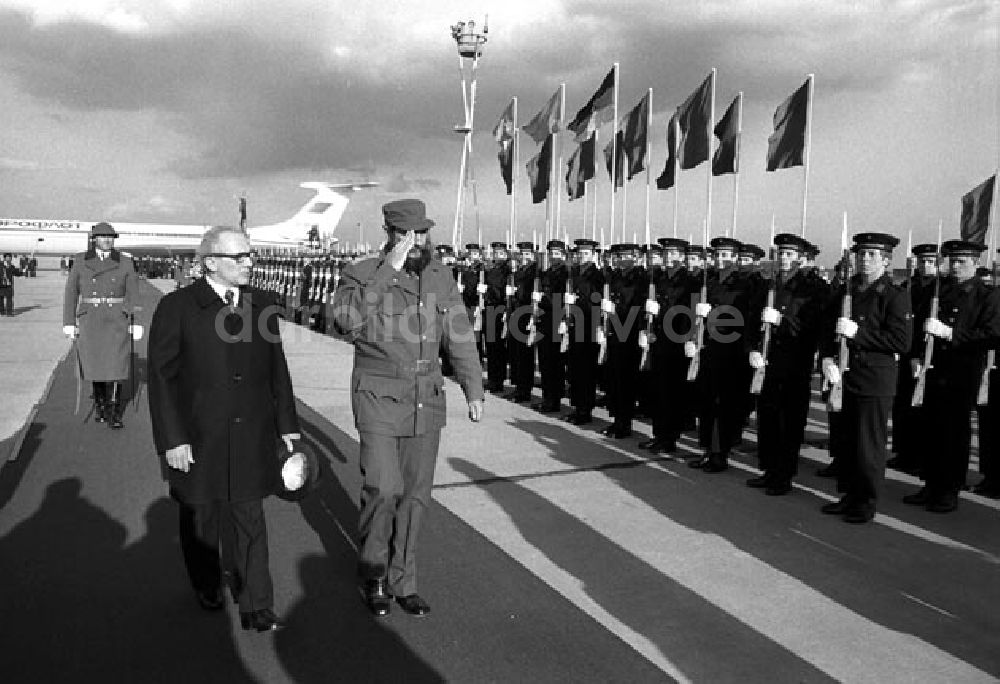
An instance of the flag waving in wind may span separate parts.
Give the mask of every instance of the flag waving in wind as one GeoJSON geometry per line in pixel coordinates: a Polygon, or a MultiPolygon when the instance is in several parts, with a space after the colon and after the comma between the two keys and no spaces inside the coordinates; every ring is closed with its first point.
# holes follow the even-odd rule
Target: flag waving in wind
{"type": "Polygon", "coordinates": [[[512,195],[515,123],[514,118],[514,110],[515,100],[511,99],[493,130],[494,137],[499,147],[498,156],[502,177],[506,186],[506,194],[512,195]]]}
{"type": "Polygon", "coordinates": [[[647,145],[647,126],[649,110],[649,93],[647,93],[627,116],[624,125],[624,136],[621,144],[628,161],[628,179],[630,180],[638,173],[645,169],[647,145]]]}
{"type": "Polygon", "coordinates": [[[668,158],[663,171],[657,179],[656,184],[658,189],[668,189],[674,186],[675,182],[676,153],[677,145],[677,114],[675,113],[671,118],[668,124],[667,131],[667,142],[668,158]]]}
{"type": "Polygon", "coordinates": [[[711,114],[711,83],[712,79],[711,74],[687,99],[678,109],[678,120],[680,124],[681,136],[679,148],[680,167],[685,170],[695,168],[698,164],[709,159],[710,143],[708,129],[710,124],[711,114]]]}
{"type": "Polygon", "coordinates": [[[585,195],[585,183],[595,176],[595,152],[596,142],[593,134],[587,140],[580,144],[569,159],[566,178],[568,196],[570,201],[585,195]]]}
{"type": "Polygon", "coordinates": [[[616,71],[613,67],[597,90],[582,108],[577,113],[573,119],[567,126],[568,130],[574,131],[576,142],[582,142],[603,123],[611,120],[614,116],[613,109],[616,71]]]}
{"type": "Polygon", "coordinates": [[[739,172],[739,140],[741,124],[740,119],[740,100],[743,95],[738,95],[731,104],[720,121],[715,125],[714,133],[720,142],[712,161],[712,174],[715,176],[739,172]]]}
{"type": "Polygon", "coordinates": [[[961,240],[984,244],[989,226],[989,217],[993,200],[996,181],[996,175],[994,175],[962,197],[962,211],[960,227],[961,240]]]}
{"type": "Polygon", "coordinates": [[[790,96],[776,109],[773,119],[774,131],[768,139],[767,171],[771,171],[803,165],[809,101],[809,80],[790,96]]]}
{"type": "Polygon", "coordinates": [[[623,142],[624,135],[622,130],[618,130],[615,140],[608,143],[604,149],[605,165],[610,178],[612,175],[612,158],[615,157],[615,163],[613,176],[616,189],[623,186],[624,182],[624,166],[626,155],[623,142]]]}
{"type": "Polygon", "coordinates": [[[549,135],[545,139],[540,151],[526,164],[532,192],[532,203],[537,204],[543,202],[547,197],[550,187],[550,178],[551,172],[553,135],[549,135]]]}
{"type": "Polygon", "coordinates": [[[557,131],[562,118],[561,103],[561,87],[552,96],[548,102],[528,123],[523,126],[522,130],[534,140],[537,145],[544,142],[547,136],[557,131]]]}

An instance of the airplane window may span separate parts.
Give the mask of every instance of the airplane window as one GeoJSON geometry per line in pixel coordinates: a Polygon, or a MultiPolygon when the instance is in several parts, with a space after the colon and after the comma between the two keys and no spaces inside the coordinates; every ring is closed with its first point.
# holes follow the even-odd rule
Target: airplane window
{"type": "Polygon", "coordinates": [[[320,214],[325,212],[331,205],[331,203],[325,202],[316,202],[309,210],[310,213],[315,213],[320,214]]]}

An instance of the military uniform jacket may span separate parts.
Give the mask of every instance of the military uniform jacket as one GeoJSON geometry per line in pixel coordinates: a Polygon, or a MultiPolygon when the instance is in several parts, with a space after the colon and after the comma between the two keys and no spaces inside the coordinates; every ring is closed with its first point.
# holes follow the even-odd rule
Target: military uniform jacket
{"type": "Polygon", "coordinates": [[[705,331],[705,348],[713,355],[733,358],[740,356],[743,361],[751,347],[747,324],[751,309],[751,300],[755,293],[749,274],[733,266],[720,270],[714,269],[709,271],[708,280],[708,301],[714,309],[709,320],[713,322],[705,331]],[[728,311],[714,312],[719,307],[727,307],[728,311]]]}
{"type": "Polygon", "coordinates": [[[414,436],[443,428],[446,417],[445,389],[439,362],[441,353],[448,354],[467,401],[481,400],[483,396],[482,372],[470,321],[450,269],[432,258],[420,276],[393,269],[384,255],[360,261],[346,268],[334,301],[333,321],[335,331],[355,346],[355,356],[351,384],[355,425],[359,431],[391,436],[414,436]]]}
{"type": "Polygon", "coordinates": [[[487,291],[485,295],[486,307],[504,307],[506,304],[506,288],[509,274],[512,273],[508,261],[501,261],[486,270],[485,280],[487,287],[487,291]]]}
{"type": "MultiPolygon", "coordinates": [[[[949,388],[964,392],[977,389],[985,365],[987,349],[994,348],[1000,339],[1000,292],[991,288],[975,277],[963,283],[959,283],[952,278],[942,280],[940,293],[938,319],[953,329],[951,341],[935,337],[931,369],[928,373],[928,383],[941,388],[949,388]]],[[[926,335],[920,334],[914,348],[916,358],[923,359],[926,335]]],[[[930,303],[928,300],[920,316],[924,321],[929,315],[930,303]]]]}
{"type": "Polygon", "coordinates": [[[674,353],[683,354],[683,343],[690,334],[693,319],[691,315],[684,315],[683,311],[688,311],[693,315],[691,304],[692,287],[696,284],[700,289],[700,282],[690,277],[687,270],[683,265],[657,269],[653,280],[656,290],[656,299],[659,305],[659,312],[654,320],[654,333],[656,337],[654,344],[665,349],[670,348],[674,353]]]}
{"type": "Polygon", "coordinates": [[[107,258],[100,260],[95,250],[76,255],[64,288],[63,326],[76,325],[80,328],[76,348],[83,379],[87,381],[116,381],[125,379],[129,376],[130,356],[129,314],[132,310],[137,291],[138,283],[131,258],[122,258],[118,250],[111,250],[107,258]]]}
{"type": "Polygon", "coordinates": [[[187,473],[171,468],[166,469],[173,497],[188,503],[259,500],[277,490],[279,470],[276,456],[279,435],[299,432],[291,382],[279,334],[277,310],[267,306],[269,299],[258,289],[242,293],[237,311],[242,318],[242,328],[235,341],[227,335],[224,324],[226,304],[203,277],[189,286],[163,296],[153,315],[148,344],[149,404],[154,446],[161,456],[167,449],[190,443],[195,462],[187,473]]]}
{"type": "Polygon", "coordinates": [[[596,264],[588,263],[579,268],[573,278],[573,288],[577,298],[574,315],[571,320],[574,331],[570,341],[595,342],[597,325],[600,321],[600,303],[603,295],[604,273],[596,264]]]}
{"type": "MultiPolygon", "coordinates": [[[[859,325],[856,336],[848,342],[849,362],[843,377],[844,389],[858,396],[879,397],[893,397],[896,392],[898,358],[909,351],[912,338],[912,316],[908,294],[893,284],[887,273],[866,288],[861,290],[862,276],[854,276],[851,280],[851,319],[859,325]]],[[[836,320],[840,315],[844,290],[842,286],[830,299],[821,341],[821,356],[837,359],[839,347],[834,332],[836,320]]]]}
{"type": "Polygon", "coordinates": [[[648,293],[648,275],[642,266],[634,266],[627,270],[616,272],[610,283],[610,296],[615,305],[615,314],[609,317],[608,326],[606,332],[609,343],[624,343],[638,345],[639,332],[643,329],[644,318],[643,312],[648,293]]]}
{"type": "Polygon", "coordinates": [[[913,335],[911,356],[916,357],[922,355],[923,343],[923,325],[929,314],[931,301],[934,296],[936,277],[914,274],[909,281],[909,289],[911,304],[911,310],[913,314],[913,335]]]}
{"type": "Polygon", "coordinates": [[[541,313],[539,331],[545,336],[553,339],[558,327],[559,322],[564,314],[564,298],[569,277],[569,270],[565,263],[560,262],[552,265],[541,273],[540,284],[543,294],[542,300],[540,304],[541,313]]]}
{"type": "MultiPolygon", "coordinates": [[[[792,375],[811,374],[827,305],[823,292],[806,272],[797,269],[787,275],[779,273],[774,280],[775,286],[774,307],[782,316],[777,326],[772,326],[768,351],[768,372],[784,376],[792,375]]],[[[761,315],[766,302],[766,296],[755,298],[754,309],[747,328],[752,348],[763,352],[763,326],[761,315]]]]}

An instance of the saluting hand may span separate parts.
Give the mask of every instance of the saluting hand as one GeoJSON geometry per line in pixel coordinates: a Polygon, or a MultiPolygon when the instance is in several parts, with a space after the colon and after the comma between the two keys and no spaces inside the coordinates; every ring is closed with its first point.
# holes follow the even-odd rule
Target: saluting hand
{"type": "Polygon", "coordinates": [[[190,465],[194,463],[194,461],[190,444],[182,444],[166,451],[166,459],[169,466],[187,473],[190,469],[190,465]]]}
{"type": "Polygon", "coordinates": [[[481,400],[475,400],[468,403],[470,420],[474,422],[480,422],[484,411],[484,402],[481,400]]]}
{"type": "Polygon", "coordinates": [[[411,230],[406,232],[405,236],[396,243],[392,248],[389,254],[389,258],[390,264],[394,270],[398,271],[402,269],[410,250],[415,245],[415,232],[411,230]]]}

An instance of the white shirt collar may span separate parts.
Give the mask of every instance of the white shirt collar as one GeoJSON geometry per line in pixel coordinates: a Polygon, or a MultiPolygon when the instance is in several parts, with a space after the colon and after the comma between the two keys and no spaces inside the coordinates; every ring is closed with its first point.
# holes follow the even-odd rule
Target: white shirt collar
{"type": "Polygon", "coordinates": [[[239,289],[235,287],[227,287],[219,283],[209,275],[206,275],[206,280],[222,301],[226,300],[226,294],[227,290],[231,290],[233,293],[233,305],[237,306],[239,302],[239,289]]]}

